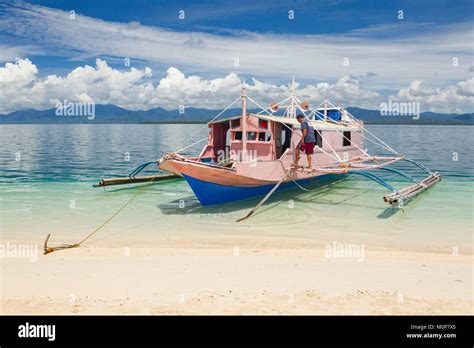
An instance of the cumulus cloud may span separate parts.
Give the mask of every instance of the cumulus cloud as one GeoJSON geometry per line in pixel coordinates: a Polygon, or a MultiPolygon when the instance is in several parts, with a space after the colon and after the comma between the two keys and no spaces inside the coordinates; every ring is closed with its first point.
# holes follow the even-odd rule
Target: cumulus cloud
{"type": "MultiPolygon", "coordinates": [[[[86,65],[75,68],[65,76],[49,75],[42,78],[35,64],[28,59],[18,59],[14,62],[9,62],[0,68],[0,114],[25,109],[48,109],[65,100],[69,102],[93,102],[97,104],[112,104],[131,110],[146,110],[158,107],[169,109],[176,109],[180,106],[218,109],[226,106],[240,94],[242,79],[234,72],[220,78],[206,79],[195,75],[187,76],[175,67],[168,68],[165,76],[155,84],[151,82],[152,72],[151,68],[119,70],[110,67],[105,60],[97,59],[95,66],[86,65]]],[[[318,104],[326,97],[333,102],[345,106],[355,106],[377,110],[384,98],[377,92],[364,88],[356,77],[344,76],[332,84],[323,82],[301,86],[297,84],[296,95],[302,99],[318,104]]],[[[440,89],[423,88],[421,81],[414,81],[406,88],[401,89],[392,99],[403,101],[420,101],[425,110],[459,112],[469,110],[474,101],[474,78],[440,89]]],[[[249,96],[262,105],[269,105],[270,102],[282,100],[291,93],[291,85],[278,85],[252,78],[251,82],[246,84],[249,96]]]]}
{"type": "Polygon", "coordinates": [[[38,72],[36,67],[30,60],[26,59],[17,59],[15,63],[11,63],[9,62],[4,65],[6,66],[0,69],[0,86],[12,89],[12,88],[16,88],[23,87],[27,85],[34,80],[38,72]]]}
{"type": "Polygon", "coordinates": [[[448,113],[454,112],[459,113],[465,112],[468,113],[474,112],[474,78],[463,81],[460,81],[453,85],[450,85],[445,88],[438,88],[436,89],[424,87],[421,80],[412,81],[407,88],[402,88],[392,99],[396,101],[407,102],[416,102],[420,103],[421,109],[437,112],[448,113]]]}
{"type": "Polygon", "coordinates": [[[101,104],[113,104],[135,108],[153,95],[153,87],[151,83],[147,83],[142,80],[151,76],[151,69],[147,68],[140,70],[133,68],[128,71],[122,72],[111,68],[105,61],[98,59],[95,67],[87,66],[76,68],[65,77],[50,75],[45,78],[38,78],[38,68],[28,59],[19,59],[14,63],[6,63],[4,68],[0,68],[0,112],[7,113],[15,110],[31,108],[38,109],[46,109],[65,99],[75,102],[93,102],[101,104]]]}
{"type": "Polygon", "coordinates": [[[347,106],[357,106],[367,108],[374,108],[379,102],[381,97],[379,93],[362,88],[358,79],[348,76],[344,76],[334,84],[320,83],[314,86],[309,85],[303,88],[302,91],[307,97],[307,98],[320,100],[327,96],[332,101],[347,106]]]}
{"type": "MultiPolygon", "coordinates": [[[[67,100],[73,102],[94,102],[98,104],[111,104],[133,110],[145,110],[157,107],[168,109],[175,109],[182,105],[195,107],[220,108],[236,98],[240,94],[242,79],[235,73],[228,74],[224,77],[206,80],[199,76],[187,76],[175,67],[168,68],[166,75],[155,86],[150,80],[153,71],[147,67],[142,70],[133,68],[126,71],[120,71],[109,66],[106,61],[97,58],[95,67],[87,65],[76,68],[65,76],[50,75],[44,78],[38,78],[38,68],[28,59],[19,59],[14,63],[7,63],[0,70],[0,112],[7,113],[15,110],[28,108],[43,109],[51,108],[59,101],[67,100]]],[[[348,105],[355,104],[365,107],[376,105],[376,100],[380,97],[378,93],[362,89],[358,80],[345,76],[334,84],[322,83],[315,85],[298,86],[297,95],[302,98],[318,102],[326,96],[332,100],[348,105]]],[[[258,101],[265,104],[285,98],[290,92],[290,86],[270,84],[254,78],[247,85],[249,96],[258,101]]]]}

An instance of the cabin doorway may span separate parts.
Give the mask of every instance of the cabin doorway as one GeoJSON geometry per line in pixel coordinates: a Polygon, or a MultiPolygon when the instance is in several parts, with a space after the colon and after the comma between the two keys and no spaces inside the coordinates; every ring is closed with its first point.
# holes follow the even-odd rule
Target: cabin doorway
{"type": "Polygon", "coordinates": [[[283,144],[282,139],[282,124],[280,123],[274,122],[274,137],[275,149],[276,159],[279,159],[281,156],[283,152],[282,149],[283,144]]]}
{"type": "Polygon", "coordinates": [[[276,158],[278,159],[284,154],[287,149],[291,147],[291,142],[292,130],[290,125],[288,125],[281,123],[275,123],[275,140],[276,158]]]}
{"type": "Polygon", "coordinates": [[[218,163],[227,159],[229,156],[230,132],[228,132],[230,128],[228,122],[226,123],[212,124],[212,137],[213,157],[214,161],[218,163]]]}
{"type": "Polygon", "coordinates": [[[284,124],[282,130],[282,135],[283,141],[282,139],[283,144],[282,149],[282,153],[284,153],[287,149],[291,147],[291,144],[292,130],[291,126],[285,125],[284,124]]]}

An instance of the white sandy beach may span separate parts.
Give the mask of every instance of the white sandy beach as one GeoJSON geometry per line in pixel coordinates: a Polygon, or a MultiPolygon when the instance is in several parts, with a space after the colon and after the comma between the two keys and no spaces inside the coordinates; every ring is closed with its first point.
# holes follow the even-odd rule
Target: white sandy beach
{"type": "Polygon", "coordinates": [[[241,241],[224,245],[166,245],[162,247],[112,247],[92,246],[60,251],[44,256],[40,255],[37,262],[22,258],[2,258],[2,283],[1,314],[267,314],[472,314],[472,255],[394,250],[366,247],[363,259],[352,257],[327,257],[324,247],[307,243],[298,246],[294,243],[261,243],[252,247],[241,241]]]}
{"type": "MultiPolygon", "coordinates": [[[[0,315],[474,315],[474,116],[474,68],[472,47],[473,1],[353,1],[178,1],[96,1],[0,0],[0,315]],[[48,247],[81,243],[79,247],[43,254],[45,236],[51,236],[48,247]]],[[[413,326],[388,327],[394,334],[387,342],[464,342],[464,328],[445,321],[450,331],[434,333],[428,325],[413,319],[413,326]]],[[[53,324],[27,324],[14,333],[13,343],[39,344],[44,328],[57,330],[53,324]]],[[[376,341],[371,327],[352,336],[337,328],[339,336],[356,344],[376,341]]],[[[314,341],[339,344],[338,337],[319,337],[316,331],[314,341]]],[[[58,325],[58,345],[70,339],[58,325]]]]}

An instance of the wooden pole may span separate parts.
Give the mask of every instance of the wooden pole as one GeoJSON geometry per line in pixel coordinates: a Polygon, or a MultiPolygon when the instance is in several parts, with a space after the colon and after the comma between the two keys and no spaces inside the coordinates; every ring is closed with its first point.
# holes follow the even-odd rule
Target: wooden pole
{"type": "Polygon", "coordinates": [[[327,118],[327,99],[325,96],[324,103],[324,119],[326,122],[327,118]]]}
{"type": "Polygon", "coordinates": [[[286,172],[285,174],[279,182],[274,186],[270,192],[268,192],[266,196],[251,210],[249,212],[247,215],[235,221],[238,222],[242,221],[250,217],[260,206],[264,204],[267,199],[274,193],[284,180],[287,177],[286,172]]]}
{"type": "Polygon", "coordinates": [[[154,181],[158,181],[170,179],[180,178],[180,176],[173,174],[157,174],[159,175],[144,176],[129,178],[130,177],[122,178],[115,178],[103,179],[98,183],[93,185],[93,187],[101,187],[115,185],[132,184],[146,182],[154,181]]]}
{"type": "Polygon", "coordinates": [[[242,153],[243,151],[242,156],[245,156],[240,160],[243,160],[247,158],[247,115],[246,96],[245,81],[242,87],[242,153]]]}

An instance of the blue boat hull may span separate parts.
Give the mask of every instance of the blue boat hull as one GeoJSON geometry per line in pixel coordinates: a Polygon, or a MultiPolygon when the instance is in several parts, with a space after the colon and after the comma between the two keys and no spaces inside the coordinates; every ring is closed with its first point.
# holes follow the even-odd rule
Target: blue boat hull
{"type": "MultiPolygon", "coordinates": [[[[242,200],[265,195],[274,187],[274,184],[251,187],[231,186],[217,184],[201,180],[185,175],[183,176],[191,188],[202,205],[205,206],[221,204],[242,200]]],[[[301,185],[307,185],[313,189],[330,183],[339,180],[341,180],[342,176],[338,174],[327,174],[307,179],[303,179],[296,181],[301,185]]],[[[293,181],[281,184],[277,191],[280,191],[297,187],[293,181]]]]}

